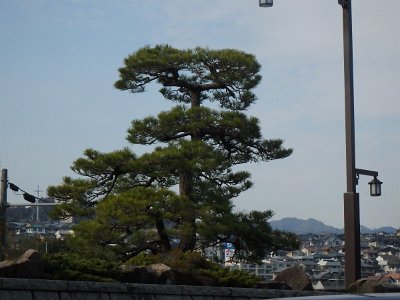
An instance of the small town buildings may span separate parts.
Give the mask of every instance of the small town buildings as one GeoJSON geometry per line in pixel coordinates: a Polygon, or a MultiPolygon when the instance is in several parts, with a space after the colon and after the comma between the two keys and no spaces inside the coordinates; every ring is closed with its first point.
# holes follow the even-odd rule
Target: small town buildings
{"type": "Polygon", "coordinates": [[[44,236],[52,236],[58,239],[63,238],[67,235],[73,233],[72,228],[73,224],[71,223],[27,223],[11,222],[7,224],[7,230],[11,236],[20,236],[25,235],[29,236],[33,235],[44,236]]]}
{"type": "Polygon", "coordinates": [[[46,235],[46,226],[43,224],[37,223],[35,224],[28,224],[26,228],[26,234],[33,234],[42,235],[46,235]]]}
{"type": "MultiPolygon", "coordinates": [[[[271,254],[267,257],[259,264],[234,263],[231,261],[227,266],[233,269],[238,269],[245,270],[254,274],[266,282],[274,279],[278,273],[287,268],[298,266],[303,267],[305,273],[312,281],[315,289],[333,289],[344,288],[344,273],[345,261],[343,236],[321,235],[310,234],[298,236],[302,239],[300,250],[292,251],[285,251],[281,250],[271,254]]],[[[393,276],[390,280],[393,282],[400,282],[400,248],[392,245],[398,243],[392,239],[394,235],[387,236],[380,234],[370,234],[363,237],[363,247],[361,247],[361,278],[367,278],[373,276],[393,276]],[[384,243],[390,241],[390,246],[384,243]]],[[[395,237],[400,241],[400,236],[395,237]]]]}
{"type": "MultiPolygon", "coordinates": [[[[311,280],[315,288],[322,289],[331,289],[344,288],[344,278],[345,258],[344,253],[345,247],[342,235],[326,234],[321,235],[311,234],[297,236],[301,243],[301,247],[293,251],[278,250],[270,254],[257,264],[252,264],[234,261],[235,250],[233,245],[229,243],[219,246],[210,247],[203,250],[203,255],[212,261],[233,269],[245,270],[257,276],[264,281],[271,281],[282,271],[290,267],[301,266],[306,274],[311,280]]],[[[400,234],[388,234],[381,233],[363,235],[361,239],[362,243],[361,252],[361,278],[374,277],[378,280],[388,280],[393,283],[400,284],[400,234]]],[[[73,233],[72,229],[73,223],[9,222],[7,226],[9,233],[13,236],[49,236],[61,239],[73,233]]]]}
{"type": "Polygon", "coordinates": [[[400,272],[400,259],[398,256],[394,255],[379,255],[376,260],[378,261],[378,264],[385,274],[386,273],[395,273],[400,272]]]}

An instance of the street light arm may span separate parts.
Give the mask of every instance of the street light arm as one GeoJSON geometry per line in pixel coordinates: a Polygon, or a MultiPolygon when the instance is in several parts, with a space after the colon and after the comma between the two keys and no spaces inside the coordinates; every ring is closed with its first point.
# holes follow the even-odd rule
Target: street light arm
{"type": "Polygon", "coordinates": [[[378,172],[377,171],[373,171],[362,169],[355,169],[356,175],[365,175],[369,176],[376,177],[378,176],[378,172]]]}

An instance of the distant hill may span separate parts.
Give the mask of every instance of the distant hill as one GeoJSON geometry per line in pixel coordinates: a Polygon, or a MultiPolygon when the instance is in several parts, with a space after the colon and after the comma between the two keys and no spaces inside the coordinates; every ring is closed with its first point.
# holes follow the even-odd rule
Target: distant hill
{"type": "MultiPolygon", "coordinates": [[[[344,230],[327,225],[322,222],[312,218],[305,220],[292,217],[284,218],[280,220],[270,221],[271,228],[279,230],[292,232],[298,234],[305,234],[309,233],[316,234],[332,233],[337,234],[343,234],[344,230]]],[[[398,230],[393,227],[383,227],[375,229],[371,229],[364,226],[360,226],[361,233],[374,233],[379,232],[394,233],[398,230]]]]}

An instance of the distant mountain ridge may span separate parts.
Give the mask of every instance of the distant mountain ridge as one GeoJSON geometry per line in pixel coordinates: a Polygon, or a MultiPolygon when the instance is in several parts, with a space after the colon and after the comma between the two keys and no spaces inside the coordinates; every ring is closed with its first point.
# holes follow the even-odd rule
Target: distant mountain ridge
{"type": "MultiPolygon", "coordinates": [[[[344,234],[344,229],[335,228],[335,227],[327,225],[322,222],[312,218],[306,220],[293,217],[289,217],[279,220],[275,220],[269,222],[272,228],[279,230],[292,232],[296,234],[308,234],[306,233],[319,234],[329,233],[338,234],[344,234]]],[[[375,229],[371,229],[361,225],[360,229],[361,233],[374,233],[383,232],[390,233],[394,233],[398,230],[396,228],[388,226],[375,229]]]]}

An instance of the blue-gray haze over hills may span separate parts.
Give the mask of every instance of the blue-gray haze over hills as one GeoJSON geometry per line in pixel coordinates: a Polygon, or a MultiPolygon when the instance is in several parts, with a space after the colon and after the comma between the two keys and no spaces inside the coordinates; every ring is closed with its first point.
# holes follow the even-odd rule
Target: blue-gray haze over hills
{"type": "MultiPolygon", "coordinates": [[[[294,217],[282,218],[284,219],[271,221],[270,220],[270,224],[274,230],[275,229],[292,232],[296,234],[305,234],[309,233],[316,234],[332,233],[337,234],[343,234],[344,230],[327,225],[322,222],[312,218],[306,220],[300,219],[294,217]]],[[[361,233],[375,233],[379,232],[394,233],[398,230],[393,227],[384,227],[373,229],[368,228],[364,226],[360,226],[361,233]]]]}

